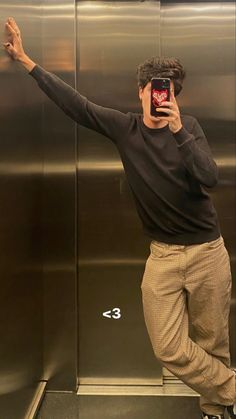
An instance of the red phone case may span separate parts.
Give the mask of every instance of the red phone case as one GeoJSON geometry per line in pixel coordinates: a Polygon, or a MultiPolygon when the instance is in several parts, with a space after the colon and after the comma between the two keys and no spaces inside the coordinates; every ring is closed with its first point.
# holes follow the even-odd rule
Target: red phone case
{"type": "Polygon", "coordinates": [[[158,107],[162,107],[162,102],[171,100],[170,99],[170,79],[168,78],[152,78],[151,81],[151,115],[156,117],[161,116],[168,116],[168,114],[164,112],[157,112],[156,109],[158,107]]]}

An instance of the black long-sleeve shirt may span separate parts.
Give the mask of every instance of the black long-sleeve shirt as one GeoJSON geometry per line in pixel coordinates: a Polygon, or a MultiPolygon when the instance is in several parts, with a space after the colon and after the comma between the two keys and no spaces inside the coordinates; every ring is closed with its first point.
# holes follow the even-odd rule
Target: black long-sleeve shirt
{"type": "Polygon", "coordinates": [[[55,75],[36,65],[29,74],[35,78],[40,88],[69,116],[79,124],[94,130],[106,136],[113,141],[119,152],[129,184],[133,194],[137,210],[143,225],[144,232],[152,239],[166,243],[187,245],[198,244],[213,240],[221,236],[217,214],[209,194],[204,187],[214,187],[218,180],[218,170],[213,158],[205,136],[197,120],[191,116],[181,114],[182,128],[174,135],[167,126],[153,129],[146,126],[143,121],[143,115],[130,112],[126,113],[94,104],[55,75]]]}

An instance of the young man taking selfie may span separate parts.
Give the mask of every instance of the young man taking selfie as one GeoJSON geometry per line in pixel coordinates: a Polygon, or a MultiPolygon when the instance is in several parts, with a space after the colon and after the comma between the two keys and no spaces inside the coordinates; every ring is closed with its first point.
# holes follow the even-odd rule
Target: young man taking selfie
{"type": "MultiPolygon", "coordinates": [[[[210,196],[206,189],[214,187],[218,180],[218,170],[202,128],[194,117],[181,114],[176,99],[181,90],[185,74],[184,69],[178,58],[153,57],[138,66],[137,73],[140,99],[143,113],[123,113],[117,110],[100,106],[91,102],[57,77],[32,61],[24,52],[20,31],[13,18],[9,18],[6,23],[6,28],[9,34],[9,42],[4,44],[5,49],[13,59],[21,63],[35,79],[42,90],[68,115],[75,121],[110,138],[118,149],[144,231],[150,238],[150,255],[147,260],[141,287],[145,322],[154,352],[160,363],[190,387],[200,394],[201,418],[210,419],[224,418],[224,413],[226,409],[230,418],[236,418],[235,403],[236,399],[235,380],[235,371],[230,368],[229,335],[229,320],[232,280],[229,256],[221,234],[217,214],[210,196]],[[150,114],[151,97],[151,81],[154,77],[170,79],[170,98],[161,102],[161,106],[156,108],[157,117],[150,114]],[[195,342],[188,336],[189,318],[191,321],[195,336],[195,342]]],[[[155,92],[157,99],[159,93],[155,92]]]]}

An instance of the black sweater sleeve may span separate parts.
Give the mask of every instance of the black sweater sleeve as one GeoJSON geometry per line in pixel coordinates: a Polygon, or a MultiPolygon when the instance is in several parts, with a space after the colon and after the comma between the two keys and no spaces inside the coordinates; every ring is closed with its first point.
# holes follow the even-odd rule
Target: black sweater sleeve
{"type": "Polygon", "coordinates": [[[207,140],[201,127],[197,120],[193,117],[193,125],[191,131],[187,131],[183,126],[177,133],[173,134],[176,140],[178,149],[181,154],[183,161],[183,163],[190,174],[203,185],[209,188],[213,187],[217,184],[218,180],[218,167],[213,159],[211,151],[208,144],[207,140]]]}
{"type": "Polygon", "coordinates": [[[128,114],[123,113],[117,110],[100,106],[90,101],[54,74],[47,71],[37,64],[29,74],[36,80],[39,86],[49,98],[69,116],[75,121],[81,125],[94,130],[106,136],[116,143],[119,139],[126,134],[128,130],[129,120],[128,114]]]}

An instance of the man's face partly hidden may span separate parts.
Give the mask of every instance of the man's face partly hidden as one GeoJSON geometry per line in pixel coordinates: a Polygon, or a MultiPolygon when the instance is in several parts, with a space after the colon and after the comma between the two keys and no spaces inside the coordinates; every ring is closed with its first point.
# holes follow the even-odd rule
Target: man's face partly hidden
{"type": "MultiPolygon", "coordinates": [[[[144,117],[146,120],[148,119],[153,122],[157,122],[159,121],[157,117],[152,116],[150,113],[150,109],[151,105],[150,106],[151,98],[151,82],[150,82],[142,89],[143,88],[139,88],[139,97],[142,103],[143,113],[144,117]]],[[[171,90],[174,94],[174,84],[172,80],[171,79],[170,86],[171,90]]]]}

